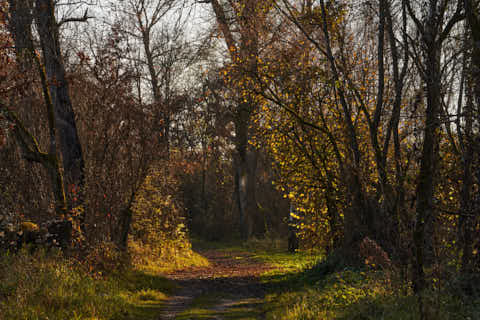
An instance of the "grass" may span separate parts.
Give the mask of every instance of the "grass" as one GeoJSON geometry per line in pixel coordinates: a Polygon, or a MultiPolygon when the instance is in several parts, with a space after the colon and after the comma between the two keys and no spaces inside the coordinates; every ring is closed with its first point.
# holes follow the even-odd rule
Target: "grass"
{"type": "MultiPolygon", "coordinates": [[[[258,239],[254,238],[246,242],[242,242],[238,240],[234,240],[225,242],[209,242],[198,239],[192,239],[192,245],[193,249],[201,251],[208,250],[214,250],[227,252],[234,256],[238,253],[243,252],[248,252],[253,255],[248,257],[258,260],[271,265],[277,269],[271,272],[282,274],[300,271],[312,266],[323,258],[319,252],[310,250],[300,251],[295,254],[288,253],[286,250],[287,246],[286,241],[279,239],[258,239]]],[[[239,255],[238,259],[243,258],[239,255]]]]}
{"type": "MultiPolygon", "coordinates": [[[[295,254],[286,253],[286,243],[280,240],[264,239],[266,240],[253,239],[245,243],[238,241],[225,242],[221,243],[215,242],[207,242],[196,239],[192,242],[194,248],[201,251],[212,250],[228,253],[231,258],[240,260],[246,258],[244,254],[248,252],[248,259],[253,259],[272,266],[272,270],[264,274],[261,279],[264,285],[272,289],[278,290],[282,284],[286,284],[291,285],[300,272],[312,267],[316,263],[321,260],[322,256],[317,252],[299,252],[295,254]]],[[[224,319],[258,319],[263,317],[267,310],[272,308],[272,304],[268,303],[266,305],[263,299],[230,295],[227,293],[217,292],[196,297],[188,309],[175,318],[179,320],[194,319],[213,319],[217,317],[224,319]]]]}
{"type": "Polygon", "coordinates": [[[363,272],[351,270],[338,271],[325,276],[316,275],[312,269],[301,272],[298,276],[289,278],[279,287],[273,288],[266,299],[270,309],[267,319],[382,319],[375,305],[376,301],[386,301],[390,294],[389,286],[381,277],[363,272]]]}
{"type": "Polygon", "coordinates": [[[0,255],[0,320],[61,320],[70,319],[75,320],[86,319],[94,320],[113,319],[117,320],[152,319],[157,319],[163,308],[165,300],[177,289],[172,282],[161,276],[161,272],[188,265],[204,265],[207,261],[202,257],[192,252],[185,252],[167,259],[169,265],[162,263],[157,266],[158,258],[152,255],[142,257],[143,264],[137,263],[112,272],[94,272],[72,259],[67,259],[58,252],[47,253],[40,250],[33,254],[25,250],[15,255],[6,254],[0,255]]]}
{"type": "Polygon", "coordinates": [[[188,309],[176,316],[175,320],[202,319],[215,319],[219,317],[222,319],[235,319],[250,320],[257,319],[263,312],[263,301],[260,299],[244,298],[246,299],[238,299],[216,293],[217,294],[208,294],[199,296],[194,299],[188,309]]]}
{"type": "Polygon", "coordinates": [[[176,270],[184,269],[193,266],[208,266],[209,264],[208,260],[196,252],[191,249],[191,245],[189,243],[182,246],[176,245],[168,245],[165,240],[162,244],[161,248],[152,248],[151,246],[134,242],[130,242],[130,255],[131,253],[133,263],[136,269],[149,273],[158,274],[176,270]]]}
{"type": "Polygon", "coordinates": [[[90,274],[75,262],[64,258],[59,254],[47,254],[39,252],[33,255],[26,252],[13,256],[4,256],[0,258],[0,319],[5,320],[25,319],[34,320],[47,319],[51,320],[80,319],[156,319],[166,297],[166,293],[172,292],[173,288],[171,283],[160,276],[133,270],[127,270],[121,273],[106,276],[90,274]]]}
{"type": "MultiPolygon", "coordinates": [[[[269,287],[265,300],[266,320],[306,320],[329,319],[358,320],[389,319],[394,320],[419,319],[419,315],[417,301],[406,283],[394,274],[387,271],[375,270],[367,268],[348,268],[338,262],[338,267],[332,266],[329,259],[317,261],[312,267],[307,259],[305,264],[299,263],[295,264],[295,256],[283,259],[279,256],[276,260],[279,265],[285,265],[285,269],[291,271],[284,273],[264,274],[263,280],[269,287]]],[[[457,319],[480,319],[480,297],[472,297],[467,301],[464,296],[455,294],[446,288],[429,291],[425,296],[428,319],[436,320],[457,319]]],[[[298,259],[303,260],[301,255],[298,259]]]]}
{"type": "MultiPolygon", "coordinates": [[[[191,306],[175,319],[210,319],[220,316],[224,319],[252,319],[263,318],[270,320],[347,319],[358,320],[381,319],[418,319],[418,307],[415,299],[405,283],[393,273],[365,268],[349,268],[334,259],[324,259],[320,253],[300,251],[294,254],[286,253],[282,243],[273,246],[271,241],[254,240],[246,244],[232,243],[226,244],[194,242],[195,247],[229,252],[232,256],[243,260],[247,251],[248,257],[270,264],[274,269],[262,275],[261,280],[267,291],[265,299],[244,298],[223,293],[210,293],[195,298],[191,306]]],[[[205,259],[197,254],[186,254],[173,265],[157,265],[146,256],[143,261],[148,262],[105,275],[100,272],[93,273],[74,261],[54,252],[48,254],[39,251],[34,254],[23,251],[16,255],[0,255],[0,320],[62,320],[67,319],[114,320],[158,319],[166,300],[177,288],[168,280],[161,276],[160,272],[170,268],[206,263],[205,259]]],[[[425,296],[429,319],[441,320],[480,319],[480,295],[463,295],[448,286],[429,291],[425,296]]]]}
{"type": "MultiPolygon", "coordinates": [[[[267,288],[267,293],[264,301],[257,305],[268,320],[305,320],[330,319],[353,320],[388,319],[394,320],[419,319],[417,300],[413,295],[409,284],[393,272],[372,269],[367,267],[359,268],[349,267],[342,261],[342,257],[333,255],[326,259],[319,253],[307,251],[300,251],[294,254],[285,253],[285,243],[268,240],[254,240],[242,245],[235,242],[223,244],[196,243],[197,247],[220,250],[234,254],[239,251],[249,251],[254,258],[274,266],[274,269],[262,275],[261,280],[267,288]]],[[[447,286],[429,291],[425,296],[428,319],[437,320],[467,320],[480,319],[480,295],[467,296],[459,293],[447,286]]],[[[201,314],[206,319],[213,318],[211,301],[202,299],[182,319],[202,319],[201,314]]],[[[256,315],[250,310],[235,318],[235,310],[229,307],[222,316],[227,319],[247,319],[256,315]]]]}
{"type": "Polygon", "coordinates": [[[117,318],[122,320],[145,319],[157,319],[159,314],[163,309],[164,302],[168,299],[168,295],[174,292],[176,288],[171,282],[160,275],[139,270],[132,269],[124,273],[114,275],[114,278],[119,280],[122,285],[122,290],[120,294],[123,303],[127,305],[126,310],[120,315],[106,319],[117,318]]]}
{"type": "Polygon", "coordinates": [[[121,286],[119,282],[111,279],[96,279],[77,266],[74,262],[61,258],[59,254],[46,256],[43,252],[32,255],[25,252],[15,256],[2,256],[0,262],[0,298],[0,318],[7,319],[101,319],[105,315],[119,315],[127,310],[127,305],[120,295],[121,291],[121,286]]]}
{"type": "Polygon", "coordinates": [[[188,308],[188,309],[176,316],[176,320],[199,319],[211,319],[219,313],[217,311],[213,309],[220,298],[220,296],[216,294],[207,294],[196,297],[188,308]]]}

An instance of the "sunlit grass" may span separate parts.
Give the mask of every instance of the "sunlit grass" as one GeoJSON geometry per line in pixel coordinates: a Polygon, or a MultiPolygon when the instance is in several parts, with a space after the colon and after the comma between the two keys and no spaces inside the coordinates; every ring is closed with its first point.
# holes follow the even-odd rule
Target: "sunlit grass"
{"type": "MultiPolygon", "coordinates": [[[[409,284],[405,283],[391,272],[364,268],[347,268],[343,267],[325,273],[324,261],[312,266],[285,274],[264,275],[264,281],[270,285],[265,304],[266,314],[266,319],[291,320],[303,319],[307,320],[326,319],[362,320],[385,319],[397,320],[412,319],[419,319],[418,305],[415,297],[409,289],[409,284]]],[[[434,291],[429,291],[425,297],[427,308],[428,319],[442,320],[451,319],[480,319],[480,299],[475,298],[467,302],[463,297],[457,296],[445,289],[434,291]]],[[[292,265],[287,259],[287,266],[292,265]]]]}
{"type": "Polygon", "coordinates": [[[47,254],[39,252],[33,255],[26,252],[13,256],[4,255],[0,259],[0,319],[10,320],[23,319],[33,320],[47,319],[51,320],[84,319],[157,319],[168,294],[175,289],[171,282],[161,276],[147,273],[137,270],[124,270],[104,276],[99,274],[92,274],[88,272],[74,261],[66,259],[59,254],[47,254]]]}
{"type": "Polygon", "coordinates": [[[241,256],[235,257],[238,252],[249,253],[249,259],[256,259],[273,267],[272,273],[285,273],[299,271],[303,270],[314,265],[322,259],[323,255],[319,251],[309,250],[299,251],[294,254],[287,252],[287,242],[282,239],[269,239],[271,238],[259,239],[253,238],[245,243],[239,240],[234,240],[227,242],[208,242],[197,239],[192,241],[193,247],[199,250],[215,250],[229,253],[233,258],[240,259],[245,258],[241,256]]]}
{"type": "Polygon", "coordinates": [[[155,274],[165,273],[170,271],[184,269],[190,267],[208,266],[209,264],[208,260],[196,252],[192,250],[190,244],[186,244],[181,246],[170,244],[166,240],[159,248],[153,248],[148,245],[143,245],[132,241],[130,244],[130,253],[132,256],[132,261],[136,269],[155,274]]]}
{"type": "MultiPolygon", "coordinates": [[[[248,259],[257,259],[272,266],[272,269],[261,276],[261,280],[266,287],[267,293],[264,303],[258,306],[265,314],[265,319],[278,320],[305,320],[330,319],[357,320],[390,319],[394,320],[419,319],[418,305],[409,283],[405,283],[393,270],[374,270],[370,268],[350,268],[338,254],[328,261],[320,253],[312,251],[299,251],[294,254],[287,253],[285,243],[280,240],[274,241],[270,239],[261,240],[255,239],[246,243],[234,242],[223,244],[196,243],[199,247],[218,250],[229,253],[234,258],[238,253],[248,251],[248,259]]],[[[456,294],[447,287],[440,290],[431,290],[425,296],[426,311],[429,319],[441,320],[480,319],[480,299],[474,296],[468,297],[456,294]]],[[[214,313],[208,313],[208,302],[202,306],[197,306],[184,315],[184,319],[206,319],[213,318],[214,313]]],[[[230,308],[221,316],[226,319],[236,319],[234,309],[230,308]]],[[[237,313],[239,319],[247,319],[255,316],[250,309],[243,313],[237,313]]]]}
{"type": "Polygon", "coordinates": [[[79,267],[72,261],[66,259],[57,254],[46,255],[40,252],[34,255],[23,252],[15,256],[0,256],[0,318],[5,319],[93,319],[106,319],[108,315],[120,315],[128,309],[128,305],[120,295],[122,291],[121,283],[113,279],[96,278],[90,275],[79,267]]]}
{"type": "MultiPolygon", "coordinates": [[[[368,314],[374,315],[374,310],[370,308],[372,301],[383,300],[390,295],[388,284],[378,279],[373,278],[365,273],[349,270],[345,270],[328,275],[315,281],[304,281],[301,286],[297,285],[293,286],[293,289],[285,289],[289,287],[284,285],[283,289],[277,292],[273,292],[267,296],[267,300],[273,310],[269,314],[268,319],[334,319],[351,316],[364,314],[358,310],[354,312],[349,312],[358,305],[364,306],[368,314]]],[[[305,275],[305,279],[315,279],[311,273],[309,278],[305,275]]]]}
{"type": "Polygon", "coordinates": [[[175,285],[169,280],[162,276],[163,272],[191,266],[207,265],[209,261],[189,249],[166,252],[161,256],[152,254],[152,250],[141,252],[143,259],[137,259],[118,270],[97,272],[83,266],[76,261],[64,257],[59,253],[37,251],[33,254],[23,251],[15,255],[6,254],[0,255],[0,320],[35,320],[95,319],[99,320],[108,319],[124,320],[135,319],[157,319],[163,308],[168,296],[176,290],[175,285]]]}
{"type": "MultiPolygon", "coordinates": [[[[274,320],[321,319],[393,319],[418,319],[418,305],[408,285],[393,273],[365,268],[349,268],[335,262],[335,268],[326,267],[332,260],[326,260],[321,254],[309,251],[300,251],[294,254],[287,253],[282,243],[269,247],[270,240],[255,240],[246,244],[237,242],[228,244],[194,243],[203,250],[214,250],[227,253],[227,258],[236,260],[253,259],[271,266],[271,270],[261,275],[260,280],[266,288],[266,299],[235,296],[231,293],[211,292],[196,297],[184,312],[180,313],[176,319],[211,319],[218,317],[225,319],[253,319],[262,318],[274,320]]],[[[166,262],[157,263],[158,255],[144,254],[142,262],[108,274],[87,270],[75,261],[64,257],[59,253],[38,252],[34,254],[23,251],[16,255],[0,255],[0,320],[80,319],[115,320],[158,319],[168,299],[178,288],[169,280],[162,276],[162,272],[179,268],[207,265],[209,261],[191,250],[183,255],[170,256],[166,262]]],[[[425,298],[429,319],[441,320],[480,319],[480,299],[476,296],[469,297],[457,295],[446,287],[441,290],[429,291],[425,298]]]]}

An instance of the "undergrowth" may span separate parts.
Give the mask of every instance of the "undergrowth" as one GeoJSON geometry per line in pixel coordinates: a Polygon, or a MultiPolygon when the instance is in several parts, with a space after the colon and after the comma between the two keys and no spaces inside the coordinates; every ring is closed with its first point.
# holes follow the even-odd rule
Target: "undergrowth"
{"type": "MultiPolygon", "coordinates": [[[[348,267],[336,258],[330,258],[319,261],[314,265],[295,263],[304,259],[302,253],[283,257],[272,255],[267,259],[276,261],[279,266],[284,265],[289,272],[285,273],[278,272],[268,273],[263,276],[263,281],[269,285],[265,303],[266,315],[266,320],[297,320],[338,319],[351,320],[390,319],[394,320],[419,319],[417,300],[414,296],[408,284],[396,274],[387,270],[380,270],[367,267],[348,267]]],[[[435,288],[426,293],[425,297],[428,319],[434,320],[459,319],[480,319],[480,297],[460,295],[447,288],[435,288]]]]}
{"type": "MultiPolygon", "coordinates": [[[[227,245],[209,244],[212,248],[228,251],[246,250],[254,254],[254,257],[275,267],[262,275],[261,280],[266,287],[267,292],[264,305],[265,319],[270,320],[307,320],[330,319],[357,320],[389,319],[394,320],[419,319],[417,299],[413,294],[410,283],[404,279],[401,273],[389,268],[377,268],[367,265],[352,267],[339,252],[334,252],[326,258],[319,252],[308,250],[299,250],[294,254],[286,253],[286,244],[283,240],[261,239],[254,239],[243,244],[233,243],[227,245]]],[[[433,285],[430,291],[426,292],[425,299],[428,320],[467,320],[480,319],[480,291],[471,289],[477,286],[475,280],[466,281],[462,279],[444,279],[442,285],[433,285]]]]}
{"type": "MultiPolygon", "coordinates": [[[[34,254],[25,249],[16,254],[4,253],[0,255],[0,320],[74,320],[85,319],[96,320],[111,319],[122,320],[145,319],[157,319],[162,310],[164,302],[176,288],[170,281],[161,276],[161,272],[191,265],[204,265],[206,260],[186,247],[184,250],[164,251],[158,256],[159,249],[133,247],[132,251],[142,259],[131,257],[132,263],[125,261],[122,268],[120,262],[96,263],[92,268],[91,264],[65,257],[59,252],[37,250],[34,254]],[[108,269],[111,265],[116,268],[108,269]]],[[[121,256],[111,252],[111,246],[103,246],[100,253],[96,252],[98,258],[121,256]]]]}
{"type": "MultiPolygon", "coordinates": [[[[161,276],[161,272],[193,265],[206,265],[208,261],[196,253],[186,244],[181,251],[178,246],[165,244],[162,248],[143,247],[131,242],[131,258],[134,263],[112,272],[93,270],[75,260],[66,258],[58,252],[44,252],[40,250],[32,254],[25,250],[15,255],[6,254],[0,255],[0,320],[15,320],[114,319],[118,320],[157,319],[162,310],[165,301],[177,288],[169,281],[161,276]]],[[[228,252],[248,251],[253,258],[273,266],[272,270],[262,275],[261,280],[267,290],[264,304],[258,303],[254,313],[261,312],[267,320],[286,320],[349,319],[358,320],[381,319],[419,319],[417,302],[411,291],[410,286],[397,274],[391,270],[374,269],[366,266],[353,268],[343,263],[339,257],[334,255],[325,259],[320,253],[311,251],[300,251],[294,254],[286,253],[282,241],[253,240],[243,244],[239,243],[222,244],[194,241],[195,247],[228,252]]],[[[480,296],[477,291],[465,296],[463,287],[474,280],[459,279],[456,283],[450,280],[450,286],[434,287],[425,296],[428,319],[442,320],[451,319],[480,319],[480,296]]],[[[207,307],[217,301],[217,296],[209,300],[196,300],[191,310],[180,315],[186,319],[208,317],[212,310],[226,317],[230,314],[233,318],[244,319],[248,315],[253,315],[252,310],[240,305],[236,309],[218,310],[207,307]]]]}
{"type": "Polygon", "coordinates": [[[0,257],[0,319],[60,319],[105,319],[112,315],[120,315],[128,310],[128,301],[121,296],[122,291],[121,282],[111,278],[103,278],[99,275],[91,275],[72,260],[63,258],[59,253],[46,254],[40,251],[32,255],[25,251],[15,255],[6,254],[0,257]]]}

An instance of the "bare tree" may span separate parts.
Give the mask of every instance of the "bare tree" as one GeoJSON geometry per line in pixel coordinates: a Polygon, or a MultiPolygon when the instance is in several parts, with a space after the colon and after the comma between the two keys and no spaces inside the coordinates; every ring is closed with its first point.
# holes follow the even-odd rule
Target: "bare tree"
{"type": "Polygon", "coordinates": [[[170,147],[171,129],[175,114],[182,108],[183,94],[180,90],[182,75],[188,67],[192,65],[198,58],[193,47],[186,38],[185,31],[189,13],[185,0],[164,0],[160,1],[144,0],[130,0],[121,5],[112,4],[112,10],[115,14],[115,21],[109,23],[118,32],[124,34],[128,41],[128,46],[132,48],[132,55],[123,57],[132,63],[139,72],[139,80],[137,88],[138,96],[146,102],[151,102],[151,111],[154,115],[157,126],[157,134],[159,142],[164,150],[164,155],[168,157],[170,147]]]}

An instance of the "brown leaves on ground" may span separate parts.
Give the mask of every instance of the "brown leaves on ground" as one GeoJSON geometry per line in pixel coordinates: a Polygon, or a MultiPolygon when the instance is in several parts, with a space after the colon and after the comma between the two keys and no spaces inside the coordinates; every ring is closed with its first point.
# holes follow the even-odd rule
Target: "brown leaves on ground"
{"type": "Polygon", "coordinates": [[[195,267],[173,272],[167,275],[171,279],[177,280],[214,279],[219,279],[224,278],[228,279],[255,278],[259,276],[263,273],[272,269],[272,267],[256,259],[252,253],[232,251],[230,252],[214,250],[209,250],[201,253],[210,261],[210,266],[206,267],[195,267]]]}
{"type": "Polygon", "coordinates": [[[210,261],[210,266],[206,267],[193,267],[178,271],[172,272],[166,275],[170,279],[177,283],[181,288],[176,296],[171,297],[162,316],[166,319],[173,319],[177,315],[186,310],[195,298],[205,295],[217,295],[225,298],[220,302],[220,304],[211,307],[211,311],[215,313],[225,309],[225,300],[233,306],[240,301],[244,301],[248,299],[257,301],[259,299],[263,300],[264,294],[264,287],[258,279],[261,274],[274,268],[255,258],[250,252],[209,250],[200,253],[210,261]]]}

